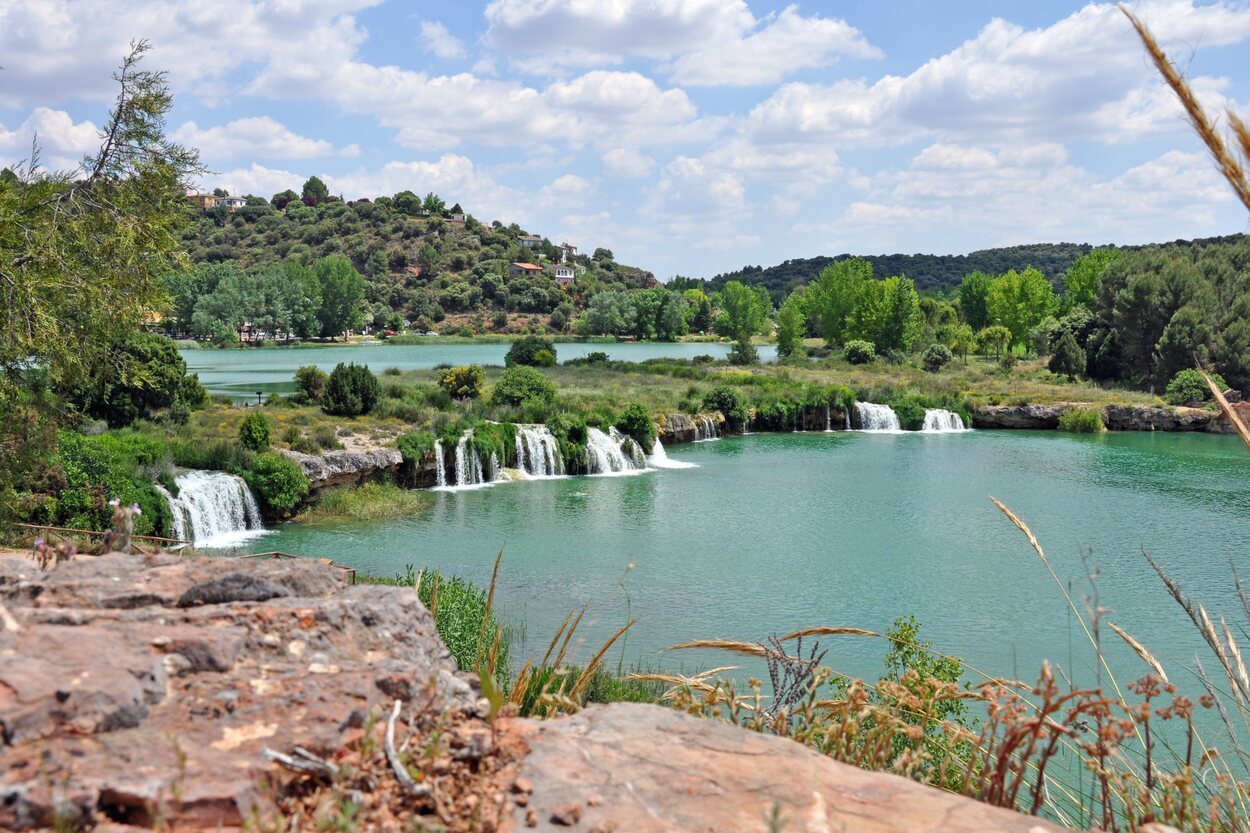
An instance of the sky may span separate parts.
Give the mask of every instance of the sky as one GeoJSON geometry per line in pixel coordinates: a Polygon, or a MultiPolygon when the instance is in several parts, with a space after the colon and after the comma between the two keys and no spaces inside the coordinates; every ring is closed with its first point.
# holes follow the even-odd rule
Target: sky
{"type": "MultiPolygon", "coordinates": [[[[147,67],[167,70],[175,101],[166,129],[176,140],[199,148],[210,173],[197,184],[267,197],[316,175],[346,199],[431,190],[484,221],[499,220],[583,249],[611,248],[619,261],[669,276],[705,277],[741,267],[823,254],[952,253],[1034,242],[1145,243],[1247,231],[1247,220],[1152,68],[1125,17],[1111,4],[1000,0],[779,3],[729,0],[0,0],[0,165],[25,159],[36,133],[47,168],[71,168],[94,147],[116,89],[110,75],[134,38],[152,42],[147,67]]],[[[1133,4],[1210,108],[1250,113],[1250,3],[1243,1],[1143,0],[1133,4]]]]}

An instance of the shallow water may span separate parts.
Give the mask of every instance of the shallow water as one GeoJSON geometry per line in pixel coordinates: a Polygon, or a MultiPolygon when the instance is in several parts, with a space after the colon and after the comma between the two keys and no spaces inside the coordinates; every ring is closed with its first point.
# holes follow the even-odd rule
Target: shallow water
{"type": "MultiPolygon", "coordinates": [[[[565,613],[587,601],[593,605],[582,630],[582,660],[629,617],[637,618],[621,661],[674,668],[734,662],[724,655],[675,655],[662,649],[683,640],[714,637],[752,640],[813,625],[847,625],[882,630],[897,617],[914,613],[939,648],[995,675],[1032,679],[1044,658],[1074,670],[1077,679],[1092,680],[1093,658],[1056,585],[1022,536],[988,500],[993,494],[1031,524],[1059,575],[1078,597],[1091,589],[1083,580],[1094,566],[1102,571],[1096,587],[1107,618],[1134,634],[1171,669],[1190,662],[1201,643],[1140,553],[1144,546],[1213,612],[1237,612],[1228,559],[1250,576],[1244,541],[1250,539],[1250,456],[1235,438],[1184,434],[1117,433],[1085,437],[1046,432],[979,431],[959,434],[810,433],[750,436],[668,448],[669,458],[698,465],[623,478],[575,478],[500,484],[481,490],[436,494],[434,507],[416,517],[383,523],[286,524],[248,546],[331,558],[365,571],[387,575],[428,565],[487,585],[496,553],[505,550],[497,601],[505,620],[521,627],[518,657],[543,648],[565,613]]],[[[826,662],[853,675],[876,674],[883,648],[879,641],[835,636],[826,662]]],[[[1105,642],[1116,670],[1130,680],[1145,669],[1108,629],[1105,642]]]]}

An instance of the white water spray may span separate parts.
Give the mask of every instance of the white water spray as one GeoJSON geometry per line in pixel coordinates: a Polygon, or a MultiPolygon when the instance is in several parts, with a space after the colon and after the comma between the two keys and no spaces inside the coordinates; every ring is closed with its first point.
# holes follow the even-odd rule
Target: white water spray
{"type": "Polygon", "coordinates": [[[516,446],[517,468],[529,478],[557,477],[564,475],[564,466],[557,439],[545,425],[516,425],[516,446]]]}
{"type": "Polygon", "coordinates": [[[156,487],[166,498],[171,510],[174,538],[190,541],[200,547],[221,548],[230,547],[265,533],[258,505],[245,481],[237,476],[222,472],[192,470],[174,477],[179,493],[176,498],[160,486],[156,487]]]}
{"type": "Polygon", "coordinates": [[[610,434],[606,434],[596,427],[587,427],[587,460],[589,473],[596,475],[619,475],[645,470],[645,462],[637,445],[631,438],[622,437],[615,428],[610,429],[610,434]],[[630,447],[628,454],[621,446],[630,447]]]}
{"type": "Polygon", "coordinates": [[[956,433],[971,430],[966,428],[960,415],[943,409],[926,409],[922,431],[928,433],[956,433]]]}
{"type": "Polygon", "coordinates": [[[668,457],[661,440],[657,437],[654,443],[651,454],[648,460],[650,467],[658,469],[685,469],[698,467],[697,464],[683,461],[674,460],[668,457]]]}
{"type": "Polygon", "coordinates": [[[865,432],[886,433],[902,433],[901,425],[897,415],[890,406],[866,402],[857,402],[855,406],[860,425],[860,430],[865,432]]]}

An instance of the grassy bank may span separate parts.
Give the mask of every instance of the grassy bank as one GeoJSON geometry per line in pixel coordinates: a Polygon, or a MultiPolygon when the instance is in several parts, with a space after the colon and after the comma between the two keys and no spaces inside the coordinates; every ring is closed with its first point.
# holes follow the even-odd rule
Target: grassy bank
{"type": "Polygon", "coordinates": [[[332,520],[373,521],[390,520],[417,515],[434,505],[434,497],[427,493],[405,489],[388,483],[373,482],[355,486],[347,486],[324,490],[294,520],[314,523],[332,520]]]}

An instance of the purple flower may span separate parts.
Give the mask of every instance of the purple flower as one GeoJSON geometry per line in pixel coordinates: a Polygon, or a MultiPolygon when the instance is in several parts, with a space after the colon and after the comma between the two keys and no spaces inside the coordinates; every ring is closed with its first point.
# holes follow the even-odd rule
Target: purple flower
{"type": "Polygon", "coordinates": [[[140,506],[135,502],[130,508],[131,513],[135,515],[143,515],[140,506]]]}

